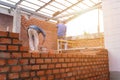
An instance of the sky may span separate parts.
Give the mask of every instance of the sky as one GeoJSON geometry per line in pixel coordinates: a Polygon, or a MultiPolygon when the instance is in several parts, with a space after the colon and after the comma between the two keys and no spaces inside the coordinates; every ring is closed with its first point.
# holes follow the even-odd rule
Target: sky
{"type": "MultiPolygon", "coordinates": [[[[98,10],[96,9],[97,10],[93,10],[84,14],[81,15],[74,19],[70,21],[66,24],[67,26],[67,36],[76,36],[84,34],[84,32],[89,33],[97,33],[98,31],[97,32],[98,28],[97,30],[98,26],[98,10]]],[[[103,24],[103,15],[101,10],[100,9],[100,14],[99,18],[100,22],[100,32],[103,32],[104,31],[103,24]]]]}

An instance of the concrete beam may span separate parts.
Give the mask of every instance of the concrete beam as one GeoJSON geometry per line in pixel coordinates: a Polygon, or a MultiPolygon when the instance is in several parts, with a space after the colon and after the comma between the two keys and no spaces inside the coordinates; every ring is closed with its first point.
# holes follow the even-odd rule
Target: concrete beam
{"type": "Polygon", "coordinates": [[[8,15],[13,16],[14,12],[11,10],[7,8],[1,7],[0,8],[0,13],[8,15]]]}

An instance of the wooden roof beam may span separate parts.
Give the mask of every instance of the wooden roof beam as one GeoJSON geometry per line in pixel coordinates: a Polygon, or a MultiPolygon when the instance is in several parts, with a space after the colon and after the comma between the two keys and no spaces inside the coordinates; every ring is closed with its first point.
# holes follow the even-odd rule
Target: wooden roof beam
{"type": "Polygon", "coordinates": [[[100,2],[91,7],[82,11],[78,12],[72,17],[69,18],[66,22],[67,22],[77,17],[78,17],[78,16],[90,11],[98,8],[102,8],[101,3],[103,2],[100,2]]]}
{"type": "Polygon", "coordinates": [[[38,9],[35,11],[37,12],[49,4],[54,1],[56,0],[50,0],[49,2],[42,6],[38,9]]]}

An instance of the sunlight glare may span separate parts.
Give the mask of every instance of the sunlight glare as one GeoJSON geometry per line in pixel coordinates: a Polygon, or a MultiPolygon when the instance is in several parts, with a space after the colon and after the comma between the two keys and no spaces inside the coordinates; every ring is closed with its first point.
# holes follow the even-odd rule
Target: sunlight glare
{"type": "MultiPolygon", "coordinates": [[[[67,36],[76,36],[84,34],[84,32],[89,33],[97,33],[98,31],[97,27],[98,29],[98,10],[97,9],[92,11],[91,11],[80,16],[79,16],[76,18],[72,20],[66,24],[67,26],[67,36]]],[[[102,17],[102,11],[100,10],[99,20],[100,22],[99,21],[100,25],[100,32],[103,32],[103,17],[102,19],[103,15],[102,17]]]]}

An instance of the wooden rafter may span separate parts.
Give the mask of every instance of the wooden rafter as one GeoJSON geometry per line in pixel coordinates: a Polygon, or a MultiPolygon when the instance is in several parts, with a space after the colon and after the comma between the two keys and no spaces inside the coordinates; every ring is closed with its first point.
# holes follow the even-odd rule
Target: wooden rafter
{"type": "Polygon", "coordinates": [[[42,6],[38,9],[35,11],[37,12],[49,4],[54,1],[56,0],[50,0],[49,2],[42,6]]]}
{"type": "Polygon", "coordinates": [[[76,5],[83,1],[84,0],[79,0],[79,1],[72,5],[63,10],[59,12],[60,13],[56,15],[51,18],[52,19],[58,15],[64,12],[65,11],[66,11],[76,5]]]}
{"type": "Polygon", "coordinates": [[[89,8],[76,13],[73,17],[71,17],[65,21],[67,21],[67,22],[79,16],[80,15],[90,11],[95,9],[103,7],[101,6],[101,2],[98,3],[93,6],[89,8]]]}
{"type": "Polygon", "coordinates": [[[15,5],[16,7],[24,1],[25,0],[22,0],[18,1],[15,5]]]}

